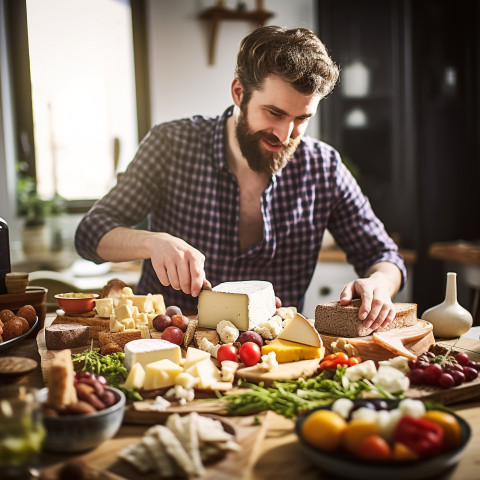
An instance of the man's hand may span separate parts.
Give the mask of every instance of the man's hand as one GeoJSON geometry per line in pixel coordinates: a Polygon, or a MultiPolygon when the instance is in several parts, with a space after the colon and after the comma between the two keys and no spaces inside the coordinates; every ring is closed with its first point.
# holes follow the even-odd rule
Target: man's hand
{"type": "Polygon", "coordinates": [[[171,285],[174,289],[182,291],[195,297],[199,295],[205,279],[204,265],[205,257],[202,253],[181,239],[166,233],[158,232],[153,232],[124,227],[116,227],[105,234],[100,241],[97,250],[98,255],[106,261],[116,262],[151,259],[153,267],[161,283],[165,286],[171,285]]]}
{"type": "Polygon", "coordinates": [[[174,289],[182,291],[195,297],[199,295],[203,284],[205,280],[205,275],[204,268],[205,256],[199,251],[180,238],[172,236],[166,233],[157,233],[150,241],[151,260],[154,269],[162,285],[167,286],[171,285],[174,289]]]}
{"type": "Polygon", "coordinates": [[[351,282],[346,285],[340,296],[340,305],[347,305],[355,298],[361,298],[362,302],[359,312],[359,319],[363,321],[364,327],[369,328],[376,329],[381,326],[385,327],[394,319],[396,312],[392,300],[393,296],[397,293],[401,283],[401,275],[399,270],[394,264],[387,262],[379,262],[372,267],[367,274],[366,278],[358,279],[351,282]]]}

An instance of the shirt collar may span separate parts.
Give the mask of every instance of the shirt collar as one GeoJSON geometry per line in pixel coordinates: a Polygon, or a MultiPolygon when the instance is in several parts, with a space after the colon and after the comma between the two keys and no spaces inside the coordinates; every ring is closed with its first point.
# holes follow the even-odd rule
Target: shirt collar
{"type": "Polygon", "coordinates": [[[228,167],[226,160],[225,150],[226,134],[226,123],[228,118],[232,115],[233,111],[233,105],[226,109],[222,116],[218,118],[214,129],[213,136],[213,166],[218,170],[220,170],[228,167]]]}

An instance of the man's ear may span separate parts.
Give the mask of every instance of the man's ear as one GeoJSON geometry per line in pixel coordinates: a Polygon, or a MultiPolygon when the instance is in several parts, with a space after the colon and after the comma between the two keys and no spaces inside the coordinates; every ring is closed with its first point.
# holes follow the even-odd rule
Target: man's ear
{"type": "Polygon", "coordinates": [[[232,98],[236,106],[240,106],[243,96],[243,87],[238,78],[234,78],[234,79],[231,86],[231,90],[232,98]]]}

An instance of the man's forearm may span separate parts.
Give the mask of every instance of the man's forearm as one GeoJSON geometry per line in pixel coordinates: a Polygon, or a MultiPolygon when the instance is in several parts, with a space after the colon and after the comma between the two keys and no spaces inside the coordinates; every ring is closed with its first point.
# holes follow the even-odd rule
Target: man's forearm
{"type": "Polygon", "coordinates": [[[106,261],[117,262],[140,260],[150,258],[150,240],[155,233],[143,230],[138,230],[125,227],[116,227],[105,234],[101,239],[97,247],[97,254],[106,261]]]}
{"type": "Polygon", "coordinates": [[[367,272],[366,277],[381,277],[382,282],[384,287],[386,287],[390,293],[392,299],[396,294],[397,294],[401,286],[402,279],[402,275],[400,270],[394,263],[388,262],[378,262],[371,267],[367,272]]]}

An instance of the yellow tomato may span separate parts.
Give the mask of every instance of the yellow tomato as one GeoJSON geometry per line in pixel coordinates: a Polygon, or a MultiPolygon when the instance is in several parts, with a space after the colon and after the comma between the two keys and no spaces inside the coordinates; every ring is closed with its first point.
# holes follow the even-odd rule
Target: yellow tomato
{"type": "Polygon", "coordinates": [[[343,433],[342,444],[347,451],[353,454],[357,451],[359,445],[366,436],[379,434],[379,427],[375,422],[364,419],[354,418],[347,425],[343,433]]]}
{"type": "Polygon", "coordinates": [[[424,418],[438,425],[443,429],[444,435],[444,444],[446,450],[450,450],[459,446],[462,440],[462,435],[460,426],[455,417],[447,412],[439,410],[430,410],[425,413],[424,418]]]}
{"type": "Polygon", "coordinates": [[[333,411],[320,409],[313,412],[306,418],[301,428],[301,435],[308,443],[315,447],[328,452],[334,451],[340,446],[341,442],[342,434],[346,427],[346,421],[340,415],[333,411]]]}

